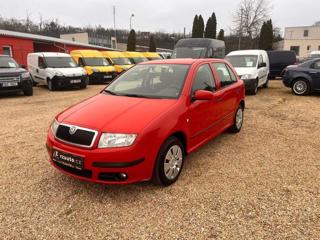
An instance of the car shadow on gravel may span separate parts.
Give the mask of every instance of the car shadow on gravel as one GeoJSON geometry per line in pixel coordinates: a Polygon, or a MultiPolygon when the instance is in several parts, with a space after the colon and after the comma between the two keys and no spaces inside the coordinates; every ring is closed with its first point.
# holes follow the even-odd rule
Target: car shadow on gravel
{"type": "Polygon", "coordinates": [[[26,96],[21,92],[9,92],[7,93],[0,93],[0,100],[3,99],[11,99],[19,97],[20,98],[30,98],[30,96],[26,96]]]}

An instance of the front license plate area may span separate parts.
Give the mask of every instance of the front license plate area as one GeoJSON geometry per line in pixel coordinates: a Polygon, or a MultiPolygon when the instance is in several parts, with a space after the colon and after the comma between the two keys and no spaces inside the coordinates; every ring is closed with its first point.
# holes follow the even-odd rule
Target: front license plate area
{"type": "Polygon", "coordinates": [[[73,84],[81,83],[81,80],[79,79],[75,80],[71,80],[70,83],[73,84]]]}
{"type": "Polygon", "coordinates": [[[52,158],[53,161],[63,165],[80,171],[83,170],[84,164],[84,158],[68,153],[63,152],[55,149],[53,149],[52,158]]]}
{"type": "Polygon", "coordinates": [[[2,85],[4,87],[11,87],[18,86],[18,82],[3,82],[2,85]]]}
{"type": "Polygon", "coordinates": [[[111,79],[112,77],[112,75],[105,75],[104,78],[107,79],[111,79]]]}

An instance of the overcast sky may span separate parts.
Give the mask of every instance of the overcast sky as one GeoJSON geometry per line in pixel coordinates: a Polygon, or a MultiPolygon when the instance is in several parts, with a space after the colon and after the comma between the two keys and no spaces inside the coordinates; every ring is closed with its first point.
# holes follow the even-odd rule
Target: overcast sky
{"type": "MultiPolygon", "coordinates": [[[[0,15],[2,17],[9,18],[13,17],[20,18],[25,18],[28,12],[31,16],[31,20],[38,21],[40,12],[44,19],[58,18],[60,23],[68,25],[78,26],[99,25],[109,28],[113,27],[113,11],[112,6],[116,6],[116,28],[128,29],[130,16],[133,12],[135,16],[132,20],[133,29],[144,31],[155,31],[162,30],[168,32],[183,32],[183,28],[186,27],[188,33],[191,31],[193,18],[195,14],[202,14],[206,21],[213,11],[217,14],[218,28],[223,28],[227,30],[232,26],[232,18],[233,14],[236,10],[240,0],[198,0],[194,1],[182,0],[80,0],[76,1],[68,0],[1,0],[0,15]]],[[[319,10],[320,4],[320,0],[270,0],[272,7],[272,19],[275,25],[283,29],[286,26],[300,26],[311,25],[315,22],[320,20],[319,10]]]]}

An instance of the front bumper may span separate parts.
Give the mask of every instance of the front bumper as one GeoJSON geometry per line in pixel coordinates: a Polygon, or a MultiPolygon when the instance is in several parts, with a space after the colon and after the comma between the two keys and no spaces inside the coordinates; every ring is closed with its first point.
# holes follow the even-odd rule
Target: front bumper
{"type": "Polygon", "coordinates": [[[29,88],[33,86],[33,84],[31,78],[24,78],[26,79],[22,79],[18,82],[14,81],[18,84],[15,86],[10,86],[8,87],[3,85],[1,81],[0,84],[0,92],[17,92],[22,91],[29,88]]]}
{"type": "Polygon", "coordinates": [[[76,86],[79,86],[86,83],[87,81],[87,75],[84,75],[80,76],[71,77],[63,76],[55,76],[52,80],[56,87],[61,88],[76,86]],[[72,82],[76,80],[81,80],[81,82],[75,83],[72,82]]]}
{"type": "Polygon", "coordinates": [[[246,91],[250,91],[254,90],[256,86],[256,81],[258,80],[254,79],[247,79],[243,80],[243,81],[245,85],[245,89],[246,91]]]}
{"type": "Polygon", "coordinates": [[[95,72],[89,75],[89,77],[90,83],[105,83],[110,82],[117,77],[118,73],[116,72],[95,72]]]}
{"type": "Polygon", "coordinates": [[[141,143],[137,142],[131,147],[107,149],[97,149],[99,148],[86,149],[63,143],[55,139],[51,131],[49,132],[46,144],[50,159],[50,163],[56,168],[62,172],[73,177],[83,180],[97,183],[110,184],[125,184],[137,182],[147,181],[151,179],[153,173],[154,161],[156,157],[156,153],[153,151],[148,151],[146,147],[141,143]],[[82,172],[59,164],[52,160],[53,149],[55,149],[67,153],[84,158],[84,166],[82,172]],[[124,179],[119,179],[119,175],[124,173],[127,177],[124,179]]]}

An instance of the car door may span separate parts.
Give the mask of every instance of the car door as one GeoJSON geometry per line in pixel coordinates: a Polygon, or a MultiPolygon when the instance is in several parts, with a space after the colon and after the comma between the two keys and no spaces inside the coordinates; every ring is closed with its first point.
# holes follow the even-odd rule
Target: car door
{"type": "Polygon", "coordinates": [[[320,90],[320,60],[319,60],[315,62],[311,65],[311,67],[309,73],[312,78],[312,84],[314,89],[319,90],[320,90]]]}
{"type": "Polygon", "coordinates": [[[266,60],[264,59],[262,54],[259,55],[258,66],[258,74],[259,82],[258,86],[260,86],[264,84],[265,83],[266,83],[268,75],[267,66],[266,60]]]}
{"type": "Polygon", "coordinates": [[[211,136],[217,127],[218,122],[219,124],[220,109],[217,105],[217,101],[220,101],[218,96],[211,100],[193,100],[192,97],[197,90],[206,90],[215,93],[216,87],[216,82],[214,78],[212,70],[209,64],[203,64],[196,70],[196,74],[193,80],[192,87],[190,95],[190,104],[188,113],[189,129],[189,133],[191,137],[190,142],[191,148],[199,144],[206,139],[211,136]]]}
{"type": "Polygon", "coordinates": [[[238,85],[235,83],[237,83],[237,79],[231,67],[224,63],[213,63],[214,70],[217,77],[220,82],[220,89],[216,90],[218,91],[216,92],[220,94],[220,99],[221,105],[218,107],[220,107],[222,112],[222,116],[221,117],[226,124],[227,124],[233,119],[235,111],[237,107],[237,100],[240,93],[240,89],[238,85]]]}
{"type": "Polygon", "coordinates": [[[43,83],[46,83],[46,66],[45,61],[43,57],[39,56],[38,59],[38,65],[36,69],[36,73],[35,75],[37,79],[43,83]]]}

